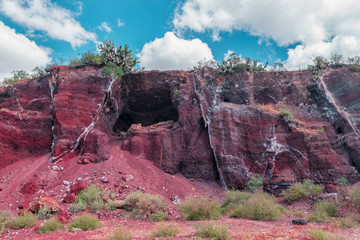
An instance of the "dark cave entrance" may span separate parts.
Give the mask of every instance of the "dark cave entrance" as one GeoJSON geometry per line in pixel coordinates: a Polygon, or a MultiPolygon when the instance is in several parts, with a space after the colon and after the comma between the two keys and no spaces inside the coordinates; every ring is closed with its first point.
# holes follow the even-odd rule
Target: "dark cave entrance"
{"type": "Polygon", "coordinates": [[[132,124],[138,124],[140,123],[143,127],[152,125],[157,123],[171,120],[177,123],[179,116],[177,109],[173,106],[170,89],[156,89],[158,90],[147,91],[149,92],[142,91],[138,91],[130,92],[128,95],[127,103],[118,119],[113,127],[113,131],[114,135],[118,135],[122,132],[126,132],[132,124]]]}

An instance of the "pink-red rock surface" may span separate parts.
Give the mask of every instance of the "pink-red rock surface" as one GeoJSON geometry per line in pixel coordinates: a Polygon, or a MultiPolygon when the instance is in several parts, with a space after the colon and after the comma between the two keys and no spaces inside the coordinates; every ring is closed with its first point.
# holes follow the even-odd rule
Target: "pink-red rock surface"
{"type": "MultiPolygon", "coordinates": [[[[353,182],[358,180],[360,163],[360,142],[359,138],[360,120],[360,76],[346,68],[325,70],[321,77],[315,80],[313,72],[268,72],[236,73],[232,75],[221,75],[217,70],[206,68],[198,72],[169,71],[165,72],[153,71],[127,75],[119,82],[113,81],[95,66],[78,67],[59,66],[53,68],[50,75],[36,79],[22,81],[12,86],[0,88],[0,150],[2,154],[0,169],[12,169],[11,165],[28,157],[50,160],[49,166],[54,176],[43,176],[39,173],[25,177],[19,187],[21,194],[31,196],[50,185],[57,176],[74,174],[78,170],[67,168],[75,162],[80,168],[91,168],[113,157],[112,152],[122,155],[130,153],[132,162],[138,159],[150,160],[160,169],[171,174],[181,174],[190,179],[220,182],[224,188],[243,188],[251,176],[258,173],[262,176],[269,191],[275,191],[294,182],[309,178],[320,183],[333,183],[340,177],[345,177],[353,182]],[[279,108],[287,109],[294,114],[291,118],[280,118],[279,108]]],[[[119,181],[108,176],[95,176],[100,181],[120,185],[119,181]]],[[[0,184],[5,189],[8,180],[0,179],[0,184]]],[[[119,161],[120,170],[123,160],[119,161]]]]}

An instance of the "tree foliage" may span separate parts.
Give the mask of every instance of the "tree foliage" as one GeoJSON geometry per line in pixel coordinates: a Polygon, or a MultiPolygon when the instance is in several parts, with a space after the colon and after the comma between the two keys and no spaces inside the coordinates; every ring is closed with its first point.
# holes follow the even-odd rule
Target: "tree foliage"
{"type": "Polygon", "coordinates": [[[267,66],[267,62],[264,67],[263,65],[258,63],[258,61],[254,60],[252,60],[249,58],[242,59],[239,55],[238,57],[235,53],[232,53],[228,58],[223,60],[222,63],[219,68],[221,74],[232,74],[236,72],[240,72],[261,71],[265,70],[267,66]]]}
{"type": "Polygon", "coordinates": [[[134,68],[138,62],[138,61],[134,55],[133,55],[131,50],[130,50],[128,45],[123,45],[125,46],[120,45],[117,49],[115,46],[114,42],[109,40],[105,40],[104,42],[98,45],[98,47],[103,64],[104,62],[106,65],[110,62],[111,62],[117,66],[121,67],[124,73],[130,73],[134,68]]]}

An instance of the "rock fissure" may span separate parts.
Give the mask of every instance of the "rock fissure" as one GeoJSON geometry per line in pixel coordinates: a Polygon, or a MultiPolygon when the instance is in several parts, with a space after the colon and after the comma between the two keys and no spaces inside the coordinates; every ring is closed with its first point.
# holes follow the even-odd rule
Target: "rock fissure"
{"type": "MultiPolygon", "coordinates": [[[[355,134],[359,137],[360,137],[360,133],[359,131],[354,124],[353,121],[347,112],[342,109],[341,108],[336,102],[336,101],[333,96],[333,94],[329,91],[327,86],[325,82],[324,81],[324,75],[321,75],[319,78],[318,85],[319,83],[318,88],[324,92],[324,95],[331,105],[335,108],[337,112],[349,125],[352,129],[355,134]]],[[[342,132],[342,131],[343,130],[339,131],[342,132]]]]}
{"type": "MultiPolygon", "coordinates": [[[[211,130],[211,118],[210,114],[212,114],[214,110],[213,106],[209,107],[208,103],[205,101],[205,97],[202,96],[201,91],[196,85],[196,81],[197,79],[195,76],[193,85],[194,87],[194,92],[195,92],[198,99],[202,117],[204,121],[205,127],[207,128],[208,132],[209,139],[209,143],[213,153],[216,167],[220,181],[221,184],[224,189],[228,188],[226,183],[224,179],[222,171],[219,165],[216,149],[213,144],[211,130]],[[203,104],[205,104],[207,112],[207,114],[205,114],[203,104]]],[[[217,90],[212,93],[215,95],[212,102],[214,106],[216,106],[217,100],[217,90]]],[[[201,86],[200,82],[198,86],[201,86]]]]}
{"type": "Polygon", "coordinates": [[[57,163],[61,161],[62,161],[62,157],[64,157],[69,154],[71,154],[76,150],[82,145],[80,150],[79,155],[82,155],[83,153],[87,138],[90,132],[92,131],[100,117],[101,114],[108,101],[110,98],[112,92],[112,88],[116,79],[115,77],[111,75],[111,77],[107,87],[106,88],[102,102],[98,104],[98,108],[97,109],[94,117],[93,117],[91,122],[83,131],[72,144],[73,145],[69,150],[65,151],[59,155],[55,156],[52,157],[49,161],[56,164],[57,163]]]}

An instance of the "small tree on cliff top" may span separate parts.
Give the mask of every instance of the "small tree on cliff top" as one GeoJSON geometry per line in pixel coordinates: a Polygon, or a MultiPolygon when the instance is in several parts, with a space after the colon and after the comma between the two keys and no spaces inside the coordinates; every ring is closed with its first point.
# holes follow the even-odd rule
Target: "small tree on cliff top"
{"type": "Polygon", "coordinates": [[[131,72],[134,68],[138,61],[134,55],[133,55],[131,50],[130,50],[128,45],[122,46],[121,44],[117,49],[115,46],[114,42],[109,40],[105,40],[104,42],[98,45],[99,52],[103,62],[107,65],[110,62],[121,68],[125,74],[131,72]]]}

